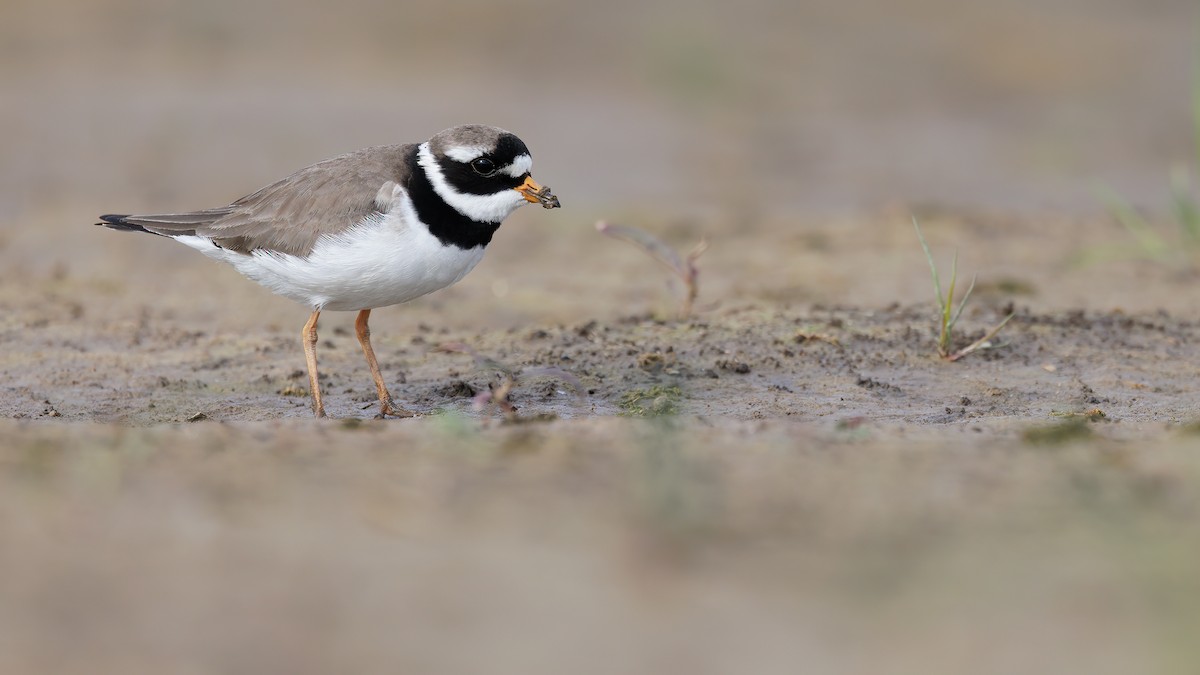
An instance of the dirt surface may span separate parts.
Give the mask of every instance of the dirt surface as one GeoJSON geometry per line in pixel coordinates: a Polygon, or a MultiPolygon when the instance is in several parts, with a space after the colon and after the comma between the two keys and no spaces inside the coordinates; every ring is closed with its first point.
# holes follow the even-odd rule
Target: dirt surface
{"type": "Polygon", "coordinates": [[[11,0],[0,5],[0,586],[1,673],[961,673],[1193,673],[1200,658],[1200,438],[1198,257],[1170,223],[1169,170],[1193,154],[1187,97],[1194,8],[1190,0],[747,2],[486,3],[85,0],[68,13],[49,3],[11,0]],[[499,124],[521,134],[536,154],[535,176],[563,199],[562,210],[523,209],[503,225],[482,264],[458,286],[372,315],[373,342],[392,392],[417,418],[375,420],[375,393],[347,313],[322,314],[318,350],[329,421],[311,419],[299,334],[308,312],[169,240],[93,227],[98,213],[204,208],[229,201],[310,162],[365,145],[410,141],[467,120],[499,124]],[[954,342],[961,347],[1013,312],[993,346],[951,364],[936,355],[933,285],[911,222],[917,215],[945,279],[957,250],[961,284],[979,274],[954,342]],[[595,231],[598,218],[644,229],[684,252],[706,239],[694,314],[678,318],[679,290],[645,253],[595,231]],[[1103,184],[1143,207],[1168,244],[1153,256],[1102,210],[1096,193],[1103,184]],[[514,374],[515,417],[476,402],[505,381],[498,369],[444,345],[463,345],[514,374]]]}
{"type": "MultiPolygon", "coordinates": [[[[473,411],[475,393],[501,384],[502,373],[465,355],[440,353],[441,346],[463,344],[515,371],[517,383],[512,398],[521,416],[575,418],[641,412],[630,401],[650,391],[669,391],[669,412],[723,421],[785,417],[830,428],[849,423],[885,428],[928,427],[1006,436],[1034,421],[1099,410],[1118,436],[1123,424],[1142,431],[1190,421],[1200,401],[1193,387],[1197,325],[1164,312],[1018,312],[992,347],[954,364],[941,360],[932,349],[930,307],[784,309],[753,305],[679,320],[641,316],[475,334],[422,324],[413,335],[384,338],[378,351],[394,396],[415,412],[428,415],[456,412],[487,419],[473,411]],[[579,378],[586,391],[579,400],[570,381],[540,373],[549,366],[579,378]]],[[[51,318],[41,310],[22,317],[24,329],[7,333],[5,416],[20,419],[53,419],[145,425],[192,420],[245,421],[311,416],[306,377],[296,337],[281,331],[229,335],[186,330],[142,316],[115,323],[109,330],[76,332],[59,322],[76,310],[72,300],[51,318]]],[[[322,384],[333,417],[370,419],[378,404],[353,334],[342,327],[321,341],[322,384]]],[[[958,341],[960,347],[984,334],[981,327],[958,341]]],[[[999,321],[989,313],[974,324],[999,321]]]]}
{"type": "MultiPolygon", "coordinates": [[[[512,400],[526,416],[552,415],[568,419],[628,413],[630,397],[655,388],[673,390],[672,411],[712,419],[744,420],[781,417],[828,428],[852,419],[874,426],[964,430],[1002,436],[1051,417],[1099,409],[1114,434],[1126,427],[1148,430],[1188,421],[1196,414],[1196,327],[1188,290],[1195,277],[1164,262],[1125,260],[1087,266],[1071,265],[1073,257],[1126,235],[1100,223],[1059,221],[1056,236],[1041,235],[1040,221],[945,215],[926,222],[933,248],[947,252],[947,238],[961,246],[964,273],[982,251],[1002,263],[986,267],[956,336],[957,346],[966,346],[1011,310],[1016,313],[993,347],[951,364],[935,355],[936,315],[929,274],[912,230],[890,214],[810,228],[803,238],[779,242],[774,226],[743,230],[736,239],[713,236],[711,255],[702,261],[700,309],[691,318],[677,319],[667,273],[641,251],[578,225],[547,240],[548,227],[525,222],[515,235],[528,257],[489,262],[466,283],[416,303],[373,313],[375,345],[394,397],[422,415],[451,411],[487,418],[471,410],[473,394],[500,383],[500,373],[461,353],[440,353],[443,345],[462,344],[518,373],[512,400]],[[587,396],[578,401],[567,383],[550,378],[525,381],[520,372],[555,367],[580,379],[587,396]],[[598,253],[570,270],[527,263],[560,259],[558,249],[590,247],[598,253]],[[896,288],[913,288],[902,303],[842,305],[847,297],[886,299],[896,288]],[[778,276],[741,279],[741,266],[782,270],[778,276]],[[526,320],[503,312],[558,314],[562,321],[526,320]],[[1149,297],[1127,282],[1139,273],[1158,293],[1149,297]],[[812,295],[822,302],[786,301],[788,295],[812,295]],[[791,289],[792,278],[820,288],[791,289]]],[[[307,377],[297,336],[305,311],[196,256],[158,287],[136,287],[127,279],[79,279],[63,268],[34,284],[9,284],[3,297],[4,397],[0,410],[6,417],[144,425],[186,421],[199,414],[216,422],[308,417],[307,377]],[[212,287],[184,313],[196,284],[212,287]]],[[[347,313],[327,313],[321,317],[319,359],[328,409],[335,418],[371,418],[376,397],[347,313]]],[[[96,229],[112,248],[155,254],[181,248],[168,240],[96,229]]]]}
{"type": "MultiPolygon", "coordinates": [[[[1196,458],[1197,323],[1185,306],[1194,277],[1159,262],[1117,261],[1099,268],[1070,266],[1082,231],[1124,235],[1093,221],[1060,221],[1049,237],[1043,220],[931,217],[926,230],[934,250],[991,251],[956,344],[966,344],[1015,304],[1015,315],[993,348],[950,364],[934,354],[934,310],[926,265],[909,225],[886,214],[813,225],[803,238],[778,238],[772,225],[712,241],[698,313],[678,320],[663,271],[641,252],[580,225],[545,238],[546,225],[501,231],[525,245],[442,295],[374,314],[376,348],[395,396],[422,417],[374,421],[374,392],[346,314],[324,314],[319,352],[331,421],[310,420],[298,333],[305,311],[196,256],[148,287],[122,278],[78,278],[67,269],[3,286],[0,524],[1,670],[8,672],[364,671],[535,672],[795,672],[798,663],[820,672],[1187,672],[1200,620],[1194,561],[1200,553],[1200,464],[1196,458]],[[461,343],[517,371],[517,424],[471,400],[501,379],[469,356],[433,348],[461,343]],[[573,374],[587,390],[581,401],[558,379],[520,376],[549,366],[573,374]],[[562,259],[560,248],[595,251],[574,270],[527,261],[562,259]],[[904,297],[904,304],[841,305],[848,298],[904,297]],[[778,269],[778,276],[746,278],[745,269],[778,269]]],[[[107,232],[115,251],[157,251],[173,241],[107,232]]]]}

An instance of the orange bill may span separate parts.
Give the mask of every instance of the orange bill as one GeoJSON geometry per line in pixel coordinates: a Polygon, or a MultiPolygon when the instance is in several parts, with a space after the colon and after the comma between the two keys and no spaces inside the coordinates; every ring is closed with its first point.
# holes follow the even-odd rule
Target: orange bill
{"type": "Polygon", "coordinates": [[[560,207],[559,199],[551,193],[549,188],[539,185],[531,176],[527,176],[522,184],[514,189],[518,191],[528,202],[540,204],[547,209],[560,207]]]}

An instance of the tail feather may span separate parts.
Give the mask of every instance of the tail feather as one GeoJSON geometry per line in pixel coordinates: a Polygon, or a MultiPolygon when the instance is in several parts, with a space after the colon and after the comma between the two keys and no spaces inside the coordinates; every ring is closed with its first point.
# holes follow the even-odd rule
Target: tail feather
{"type": "Polygon", "coordinates": [[[171,236],[154,230],[148,229],[142,225],[135,222],[130,222],[137,217],[127,214],[106,214],[98,217],[102,221],[94,225],[107,227],[118,231],[150,233],[160,236],[171,236]]]}
{"type": "Polygon", "coordinates": [[[95,224],[122,231],[137,231],[171,237],[182,235],[195,235],[198,227],[208,226],[231,212],[231,206],[195,212],[176,214],[142,215],[116,214],[108,214],[100,216],[101,222],[95,224]]]}
{"type": "Polygon", "coordinates": [[[128,231],[152,233],[140,225],[128,222],[124,219],[129,218],[128,214],[121,215],[119,214],[106,214],[98,217],[104,222],[96,223],[97,226],[103,226],[120,231],[128,231]]]}

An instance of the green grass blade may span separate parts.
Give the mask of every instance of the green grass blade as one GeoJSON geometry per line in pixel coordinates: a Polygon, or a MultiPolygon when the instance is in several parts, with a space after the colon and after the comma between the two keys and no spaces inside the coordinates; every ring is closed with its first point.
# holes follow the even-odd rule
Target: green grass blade
{"type": "Polygon", "coordinates": [[[930,250],[924,238],[916,217],[912,218],[915,230],[929,265],[934,285],[935,295],[938,301],[939,307],[939,312],[943,311],[945,303],[942,293],[940,281],[936,266],[930,250]]]}
{"type": "Polygon", "coordinates": [[[944,304],[943,311],[945,321],[948,321],[953,303],[955,293],[957,276],[957,264],[958,254],[956,250],[952,259],[952,273],[944,304]]]}
{"type": "Polygon", "coordinates": [[[1192,90],[1191,95],[1194,151],[1196,164],[1200,168],[1200,22],[1198,22],[1194,42],[1192,70],[1192,90]]]}
{"type": "Polygon", "coordinates": [[[1149,225],[1147,221],[1123,198],[1114,191],[1109,188],[1103,186],[1097,189],[1097,195],[1108,211],[1130,234],[1134,236],[1145,253],[1154,258],[1163,258],[1169,251],[1169,246],[1149,225]]]}
{"type": "Polygon", "coordinates": [[[974,275],[970,284],[957,309],[949,323],[949,329],[952,329],[959,319],[975,286],[977,279],[977,275],[974,275]]]}
{"type": "Polygon", "coordinates": [[[941,331],[939,339],[939,350],[943,355],[949,350],[951,338],[951,327],[952,329],[951,316],[952,312],[957,279],[957,261],[958,255],[956,251],[952,259],[952,273],[945,300],[942,307],[941,324],[941,331]]]}
{"type": "Polygon", "coordinates": [[[1193,245],[1200,241],[1200,209],[1191,195],[1191,184],[1190,175],[1187,167],[1181,165],[1174,168],[1171,173],[1172,196],[1175,213],[1188,243],[1193,245]]]}

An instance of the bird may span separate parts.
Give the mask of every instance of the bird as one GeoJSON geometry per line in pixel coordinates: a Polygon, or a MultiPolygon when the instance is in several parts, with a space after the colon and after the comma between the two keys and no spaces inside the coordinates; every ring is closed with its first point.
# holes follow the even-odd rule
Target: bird
{"type": "Polygon", "coordinates": [[[323,311],[358,311],[354,328],[379,395],[380,417],[410,417],[416,414],[397,405],[385,385],[370,339],[369,319],[371,310],[407,302],[458,282],[478,264],[502,221],[523,205],[534,202],[548,209],[561,207],[559,199],[531,177],[532,155],[523,141],[511,132],[483,124],[466,124],[443,130],[424,142],[370,147],[315,163],[225,206],[188,212],[147,215],[100,215],[98,226],[169,237],[233,268],[271,291],[307,306],[312,311],[301,332],[315,418],[327,416],[318,380],[316,351],[318,318],[323,311]]]}

